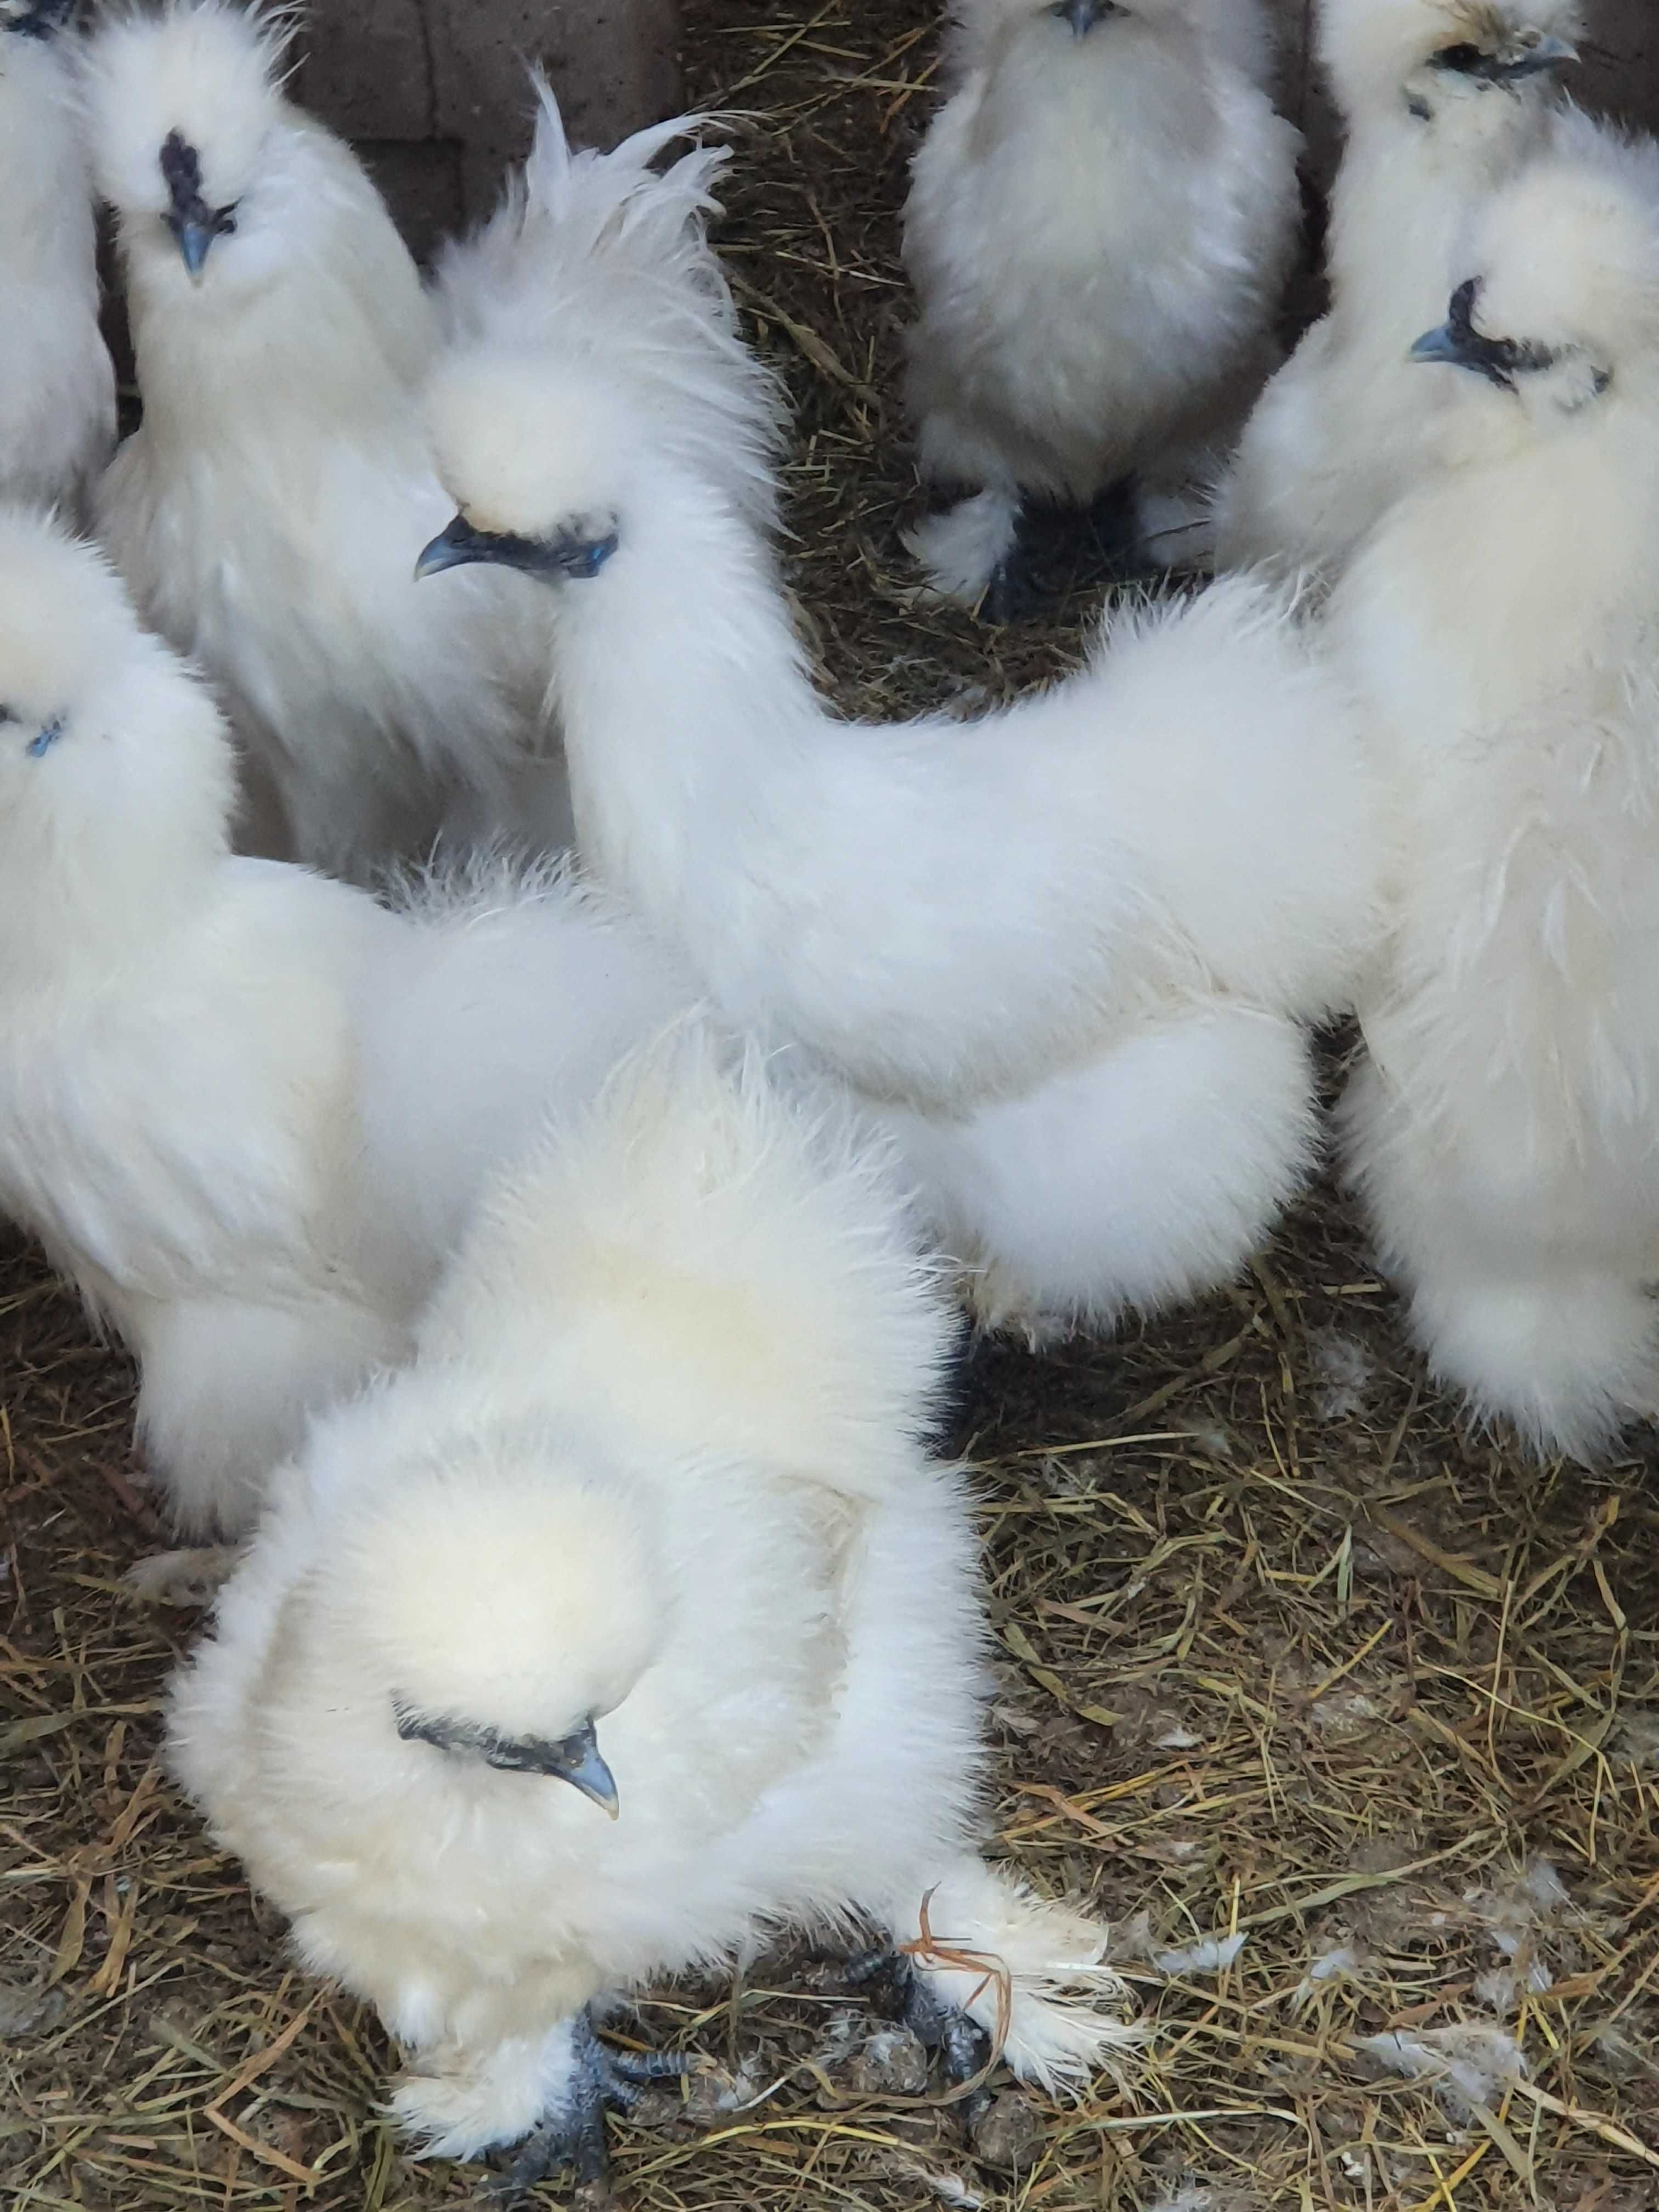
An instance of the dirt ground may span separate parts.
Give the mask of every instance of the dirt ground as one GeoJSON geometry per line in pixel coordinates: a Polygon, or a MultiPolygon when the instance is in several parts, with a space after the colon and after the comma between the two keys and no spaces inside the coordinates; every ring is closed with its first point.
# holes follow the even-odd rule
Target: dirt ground
{"type": "MultiPolygon", "coordinates": [[[[635,2207],[1103,2207],[1109,2212],[1641,2212],[1659,2206],[1659,1499],[1651,1437],[1602,1471],[1529,1467],[1500,1443],[1470,1437],[1423,1376],[1346,1205],[1321,1189],[1236,1290],[1191,1311],[1048,1359],[991,1348],[971,1365],[957,1443],[976,1468],[1000,1667],[991,1848],[1103,1914],[1150,2031],[1144,2050],[1068,2108],[1006,2087],[975,2141],[878,2051],[832,1961],[799,1954],[729,1982],[655,1992],[621,2028],[706,2053],[724,2070],[613,2132],[617,2193],[635,2207]]],[[[119,1577],[159,1537],[130,1448],[131,1370],[95,1341],[29,1247],[0,1246],[0,1436],[6,1482],[0,1580],[1,2188],[21,2205],[381,2212],[475,2202],[484,2172],[407,2161],[377,2110],[391,2055],[372,2016],[290,1968],[276,1919],[253,1900],[161,1772],[158,1699],[198,1620],[136,1607],[119,1577]]],[[[917,607],[896,532],[913,495],[895,388],[904,301],[895,257],[904,162],[927,108],[936,10],[915,0],[694,0],[689,9],[694,96],[746,113],[722,240],[756,335],[788,380],[799,424],[789,477],[793,574],[830,691],[851,712],[1001,698],[1074,659],[1088,612],[1013,636],[917,607]]]]}

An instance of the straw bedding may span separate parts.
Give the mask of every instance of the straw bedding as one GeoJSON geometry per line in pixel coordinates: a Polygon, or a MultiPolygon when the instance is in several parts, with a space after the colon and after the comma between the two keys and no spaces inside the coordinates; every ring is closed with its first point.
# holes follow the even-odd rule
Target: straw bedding
{"type": "MultiPolygon", "coordinates": [[[[1152,2029],[1145,2048],[1073,2109],[1005,2087],[972,2141],[922,2087],[903,2036],[877,2036],[830,1960],[796,1950],[729,1982],[658,1991],[616,2028],[706,2053],[706,2074],[614,2130],[617,2192],[642,2212],[720,2207],[1094,2207],[1145,2212],[1430,2212],[1541,2205],[1558,2212],[1643,2212],[1659,2204],[1659,1508],[1650,1440],[1602,1472],[1528,1468],[1501,1443],[1470,1437],[1421,1376],[1341,1197],[1320,1190],[1237,1289],[1189,1312],[1054,1358],[987,1348],[970,1366],[956,1442],[976,1468],[1000,1668],[994,1849],[1106,1915],[1152,2029]]],[[[383,2212],[473,2201],[482,2172],[408,2161],[376,2109],[390,2055],[371,2015],[289,1968],[278,1927],[176,1796],[159,1765],[158,1697],[198,1619],[137,1607],[118,1578],[159,1537],[128,1447],[132,1379],[21,1243],[0,1245],[0,1442],[6,1492],[0,1582],[1,2185],[20,2205],[383,2212]]],[[[1089,606],[1016,635],[917,605],[896,533],[914,496],[895,391],[904,298],[895,258],[904,161],[927,108],[936,10],[915,0],[696,0],[686,11],[692,96],[747,113],[723,239],[754,335],[787,379],[799,419],[788,480],[792,575],[829,690],[848,711],[888,714],[1000,698],[1066,665],[1079,652],[1089,606]]]]}

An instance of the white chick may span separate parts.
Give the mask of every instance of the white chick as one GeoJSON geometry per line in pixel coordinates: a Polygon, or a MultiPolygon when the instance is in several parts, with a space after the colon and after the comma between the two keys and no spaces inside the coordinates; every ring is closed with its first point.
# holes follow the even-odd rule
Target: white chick
{"type": "Polygon", "coordinates": [[[1386,1264],[1409,1292],[1411,1324],[1433,1368],[1483,1418],[1505,1416],[1537,1451],[1594,1454],[1633,1415],[1659,1411],[1659,1327],[1649,1287],[1659,1275],[1659,875],[1653,862],[1659,798],[1659,223],[1652,152],[1580,142],[1581,159],[1540,161],[1492,204],[1468,251],[1449,319],[1416,346],[1414,374],[1439,389],[1430,471],[1354,558],[1328,610],[1330,641],[1372,702],[1409,815],[1389,960],[1361,1007],[1370,1056],[1342,1109],[1346,1152],[1386,1264]]]}
{"type": "Polygon", "coordinates": [[[93,200],[64,27],[73,11],[73,0],[0,0],[0,297],[4,302],[3,329],[0,329],[0,498],[60,504],[77,514],[115,444],[114,373],[100,331],[93,200]]]}
{"type": "Polygon", "coordinates": [[[1234,568],[1262,562],[1330,579],[1419,469],[1431,395],[1408,364],[1410,344],[1441,313],[1455,277],[1452,258],[1464,228],[1487,196],[1548,144],[1559,96],[1559,70],[1574,58],[1583,17],[1578,0],[1322,0],[1319,53],[1348,128],[1346,155],[1334,189],[1328,249],[1333,304],[1263,393],[1216,497],[1218,563],[1234,568]]]}
{"type": "Polygon", "coordinates": [[[619,1073],[585,1128],[534,1153],[495,1188],[424,1321],[410,1367],[317,1425],[219,1607],[215,1632],[173,1685],[168,1730],[174,1768],[257,1887],[289,1916],[304,1963],[370,2000],[410,2054],[392,2109],[431,2154],[464,2157],[530,2135],[514,2186],[569,2161],[588,2180],[604,2168],[604,2109],[658,2070],[598,2041],[589,2008],[680,1971],[750,1954],[780,1926],[842,1933],[860,1923],[911,1944],[910,2014],[972,2074],[989,2054],[986,2036],[949,2033],[957,2008],[994,2033],[1015,2070],[1052,2088],[1080,2083],[1128,2037],[1099,1925],[1038,1897],[977,1856],[985,1683],[975,1543],[963,1483],[926,1449],[954,1329],[878,1158],[770,1086],[756,1056],[733,1073],[695,1026],[619,1073]]]}
{"type": "Polygon", "coordinates": [[[257,1513],[270,1468],[298,1443],[307,1413],[407,1352],[409,1326],[459,1236],[481,1175],[540,1122],[586,1102],[616,1058],[690,1001],[692,985],[635,931],[557,876],[519,886],[502,876],[415,893],[404,913],[298,869],[228,854],[234,756],[208,692],[168,648],[144,633],[108,564],[42,515],[0,508],[0,865],[9,890],[0,928],[0,1207],[42,1237],[55,1263],[140,1358],[140,1429],[182,1527],[237,1534],[257,1513]]]}
{"type": "Polygon", "coordinates": [[[203,665],[225,696],[249,761],[256,807],[252,843],[363,881],[398,856],[422,857],[441,830],[459,842],[498,836],[542,849],[568,841],[568,813],[555,771],[539,775],[538,815],[526,820],[518,766],[527,751],[558,750],[544,727],[543,669],[522,586],[509,578],[417,599],[406,553],[443,520],[415,402],[438,338],[436,313],[378,192],[350,150],[283,96],[283,57],[292,17],[214,0],[170,0],[157,12],[108,18],[88,46],[86,98],[97,182],[116,210],[144,414],[100,487],[97,526],[152,624],[203,665]]]}
{"type": "MultiPolygon", "coordinates": [[[[549,341],[538,355],[492,346],[461,349],[436,383],[430,408],[440,471],[463,512],[422,558],[422,574],[480,560],[516,565],[547,585],[556,680],[584,858],[663,940],[681,948],[711,999],[734,1024],[810,1053],[901,1133],[939,1224],[975,1277],[981,1316],[1038,1333],[1164,1302],[1227,1278],[1255,1246],[1303,1176],[1310,1156],[1311,1091],[1299,1019],[1345,1002],[1373,928],[1379,859],[1374,783],[1348,703],[1273,591],[1233,581],[1191,606],[1122,617],[1083,673],[1045,696],[980,721],[848,726],[817,700],[763,533],[720,489],[729,458],[693,469],[587,362],[549,341]]],[[[745,434],[764,453],[772,420],[757,398],[745,434]]]]}
{"type": "MultiPolygon", "coordinates": [[[[925,479],[973,495],[924,523],[912,540],[936,588],[1000,620],[1025,609],[1039,587],[1040,541],[1054,508],[1087,508],[1109,542],[1124,479],[1134,474],[1163,501],[1191,477],[1199,454],[1234,433],[1278,358],[1270,333],[1299,238],[1298,132],[1273,112],[1267,76],[1267,23],[1261,0],[959,0],[955,39],[946,58],[952,88],[916,156],[904,217],[904,258],[919,300],[906,388],[925,479]]],[[[1152,549],[1168,565],[1182,552],[1175,539],[1152,549]]]]}

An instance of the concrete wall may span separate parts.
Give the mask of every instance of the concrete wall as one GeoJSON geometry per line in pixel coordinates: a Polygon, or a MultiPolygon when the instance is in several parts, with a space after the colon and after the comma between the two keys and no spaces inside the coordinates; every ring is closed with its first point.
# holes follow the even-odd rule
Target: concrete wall
{"type": "Polygon", "coordinates": [[[1592,0],[1590,19],[1593,39],[1607,50],[1606,57],[1588,63],[1584,70],[1586,99],[1617,110],[1649,129],[1659,132],[1659,0],[1592,0]]]}
{"type": "MultiPolygon", "coordinates": [[[[1595,52],[1568,76],[1568,82],[1585,106],[1613,112],[1650,130],[1659,131],[1659,0],[1584,0],[1595,52]]],[[[1334,153],[1334,131],[1309,59],[1316,0],[1273,0],[1283,23],[1287,55],[1286,105],[1308,131],[1318,161],[1327,164],[1334,153]]]]}
{"type": "Polygon", "coordinates": [[[506,166],[526,150],[530,98],[524,64],[540,61],[555,85],[574,137],[583,143],[609,144],[645,122],[674,112],[679,95],[678,0],[310,0],[296,96],[359,145],[418,252],[462,222],[487,213],[506,166]]]}

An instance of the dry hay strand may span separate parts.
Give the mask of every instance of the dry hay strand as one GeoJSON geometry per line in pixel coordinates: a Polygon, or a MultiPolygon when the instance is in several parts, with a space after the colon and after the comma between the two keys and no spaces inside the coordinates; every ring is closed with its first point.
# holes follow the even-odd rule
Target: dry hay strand
{"type": "MultiPolygon", "coordinates": [[[[657,1990],[608,2032],[706,2054],[708,2072],[614,2128],[617,2191],[641,2212],[950,2206],[1148,2212],[1652,2212],[1659,2199],[1659,1535],[1651,1441],[1599,1473],[1528,1467],[1500,1442],[1471,1438],[1420,1373],[1345,1206],[1319,1191],[1232,1293],[1058,1358],[987,1348],[969,1371],[957,1439],[975,1468],[997,1644],[992,1850],[1106,1915],[1152,2030],[1146,2049],[1072,2107],[1006,2088],[970,2147],[957,2114],[873,2061],[869,2019],[832,1961],[800,1951],[723,1981],[657,1990]],[[1510,2037],[1528,2072],[1460,2079],[1510,2037]],[[1438,2080],[1386,2070],[1389,2051],[1440,2062],[1438,2080]]],[[[410,2162],[377,2110],[394,2053],[363,2008],[291,1971],[279,1929],[169,1785],[159,1758],[162,1686],[197,1621],[133,1606],[119,1577],[157,1539],[129,1449],[131,1379],[21,1243],[0,1254],[0,1439],[6,1482],[0,1673],[6,1953],[0,1975],[0,2186],[21,2206],[400,2212],[477,2202],[482,2171],[410,2162]]],[[[1016,634],[917,604],[896,528],[914,495],[895,389],[903,300],[895,257],[904,163],[927,106],[936,10],[907,3],[697,0],[688,9],[694,98],[752,110],[722,235],[757,336],[788,380],[800,422],[788,479],[795,586],[814,616],[826,681],[848,711],[898,712],[1008,695],[1074,659],[1090,610],[1016,634]]]]}

